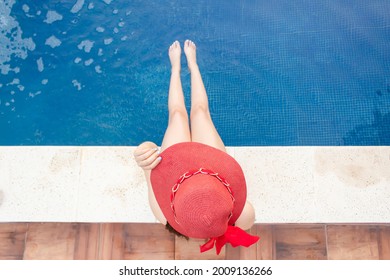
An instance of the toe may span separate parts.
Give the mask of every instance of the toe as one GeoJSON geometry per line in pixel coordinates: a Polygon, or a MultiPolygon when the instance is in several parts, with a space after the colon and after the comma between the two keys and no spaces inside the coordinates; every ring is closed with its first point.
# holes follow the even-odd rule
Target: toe
{"type": "Polygon", "coordinates": [[[175,41],[175,46],[176,48],[180,48],[180,44],[179,41],[175,41]]]}
{"type": "Polygon", "coordinates": [[[186,46],[189,47],[195,47],[195,46],[194,42],[188,39],[185,41],[186,46]]]}

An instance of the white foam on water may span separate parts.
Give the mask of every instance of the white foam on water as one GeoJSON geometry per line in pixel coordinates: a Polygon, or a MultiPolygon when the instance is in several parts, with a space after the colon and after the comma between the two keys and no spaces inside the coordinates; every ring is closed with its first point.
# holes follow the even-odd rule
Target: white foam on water
{"type": "Polygon", "coordinates": [[[42,85],[44,85],[48,84],[48,79],[43,79],[41,82],[42,85]]]}
{"type": "Polygon", "coordinates": [[[79,63],[83,60],[79,57],[77,57],[74,59],[74,63],[78,64],[79,63]]]}
{"type": "Polygon", "coordinates": [[[40,91],[38,91],[34,93],[30,92],[29,93],[29,97],[35,98],[34,97],[41,94],[43,92],[40,91]]]}
{"type": "Polygon", "coordinates": [[[121,41],[126,41],[128,38],[126,35],[122,37],[121,36],[121,41]]]}
{"type": "Polygon", "coordinates": [[[73,6],[70,12],[73,13],[77,13],[83,8],[84,4],[85,1],[83,0],[77,0],[77,1],[73,6]]]}
{"type": "Polygon", "coordinates": [[[83,40],[78,46],[78,47],[80,50],[84,50],[87,53],[89,53],[91,50],[94,44],[94,41],[87,40],[83,40]]]}
{"type": "Polygon", "coordinates": [[[85,64],[83,65],[88,66],[92,64],[94,60],[92,58],[87,60],[83,63],[85,64]]]}
{"type": "Polygon", "coordinates": [[[95,69],[96,73],[100,73],[98,74],[102,73],[101,66],[97,65],[99,66],[95,66],[95,69]]]}
{"type": "Polygon", "coordinates": [[[12,6],[15,4],[15,0],[2,0],[0,3],[0,30],[3,32],[0,32],[0,70],[1,74],[6,75],[10,72],[18,73],[20,69],[18,67],[12,68],[10,64],[14,56],[19,58],[26,59],[28,55],[28,51],[34,51],[36,46],[32,38],[22,38],[23,33],[17,21],[11,15],[12,6]]]}
{"type": "Polygon", "coordinates": [[[90,10],[95,8],[93,7],[95,7],[93,2],[92,2],[88,4],[88,9],[90,10]]]}
{"type": "Polygon", "coordinates": [[[96,28],[96,31],[100,33],[104,32],[106,30],[104,28],[99,26],[99,27],[96,28]]]}
{"type": "Polygon", "coordinates": [[[102,56],[103,54],[103,49],[101,48],[99,48],[98,52],[98,56],[102,56]]]}
{"type": "Polygon", "coordinates": [[[118,14],[119,12],[119,10],[118,9],[114,9],[112,13],[114,14],[118,14]]]}
{"type": "Polygon", "coordinates": [[[16,87],[20,90],[18,91],[22,91],[21,92],[25,90],[25,87],[23,85],[19,85],[16,87]]]}
{"type": "Polygon", "coordinates": [[[20,80],[16,78],[14,78],[12,82],[8,83],[7,86],[10,85],[16,85],[20,84],[20,80]]]}
{"type": "Polygon", "coordinates": [[[108,5],[114,0],[101,0],[104,2],[108,5]]]}
{"type": "Polygon", "coordinates": [[[44,70],[44,65],[42,57],[41,57],[37,60],[37,64],[38,70],[39,72],[43,72],[44,70]]]}
{"type": "Polygon", "coordinates": [[[53,35],[51,36],[50,37],[46,39],[45,44],[46,45],[51,46],[49,47],[55,48],[61,45],[62,42],[56,37],[53,35]]]}
{"type": "Polygon", "coordinates": [[[113,30],[113,31],[115,34],[120,32],[119,31],[119,30],[116,26],[113,30]]]}
{"type": "Polygon", "coordinates": [[[104,44],[107,45],[111,44],[113,42],[113,38],[106,38],[108,39],[104,39],[104,44]]]}
{"type": "Polygon", "coordinates": [[[6,75],[11,71],[12,71],[12,70],[9,65],[0,65],[1,74],[6,75]]]}
{"type": "Polygon", "coordinates": [[[56,21],[59,21],[63,19],[63,16],[55,11],[50,10],[47,12],[46,19],[45,18],[44,22],[50,24],[56,21]]]}
{"type": "Polygon", "coordinates": [[[30,9],[30,8],[27,4],[23,4],[22,7],[23,11],[26,13],[28,13],[30,9]]]}
{"type": "Polygon", "coordinates": [[[72,82],[73,86],[77,88],[78,92],[79,91],[83,88],[82,87],[81,83],[76,80],[72,80],[72,82]]]}
{"type": "Polygon", "coordinates": [[[125,22],[124,21],[120,21],[118,24],[119,27],[123,27],[125,24],[125,22]]]}

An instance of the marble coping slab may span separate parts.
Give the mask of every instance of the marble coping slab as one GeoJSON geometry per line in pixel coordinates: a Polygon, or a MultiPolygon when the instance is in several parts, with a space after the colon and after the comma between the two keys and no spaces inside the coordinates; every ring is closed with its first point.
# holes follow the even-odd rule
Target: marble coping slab
{"type": "MultiPolygon", "coordinates": [[[[254,206],[256,213],[256,223],[390,223],[390,147],[384,146],[352,147],[316,147],[228,147],[228,153],[240,163],[246,176],[248,192],[248,199],[254,206]]],[[[136,164],[133,158],[134,147],[112,146],[108,147],[82,146],[1,146],[0,151],[0,222],[156,222],[148,204],[146,183],[142,171],[136,164]]]]}

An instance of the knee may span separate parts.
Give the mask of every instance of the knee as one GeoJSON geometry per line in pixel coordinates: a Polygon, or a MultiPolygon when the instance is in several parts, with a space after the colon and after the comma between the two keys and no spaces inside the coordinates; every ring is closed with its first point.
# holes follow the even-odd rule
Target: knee
{"type": "Polygon", "coordinates": [[[191,119],[202,118],[210,118],[210,114],[208,106],[202,105],[198,105],[196,106],[191,108],[191,113],[190,115],[191,119]]]}
{"type": "Polygon", "coordinates": [[[169,111],[169,121],[170,123],[176,121],[176,120],[180,121],[184,121],[188,122],[188,116],[186,110],[184,110],[180,108],[175,108],[170,110],[169,111]]]}

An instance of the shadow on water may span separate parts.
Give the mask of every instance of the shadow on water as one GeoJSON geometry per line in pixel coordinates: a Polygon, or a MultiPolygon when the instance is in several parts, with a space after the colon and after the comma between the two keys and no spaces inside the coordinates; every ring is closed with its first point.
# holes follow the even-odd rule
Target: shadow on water
{"type": "Polygon", "coordinates": [[[378,109],[374,111],[374,119],[371,124],[360,125],[356,127],[352,130],[343,138],[344,142],[344,145],[390,145],[390,112],[382,114],[378,109]]]}

